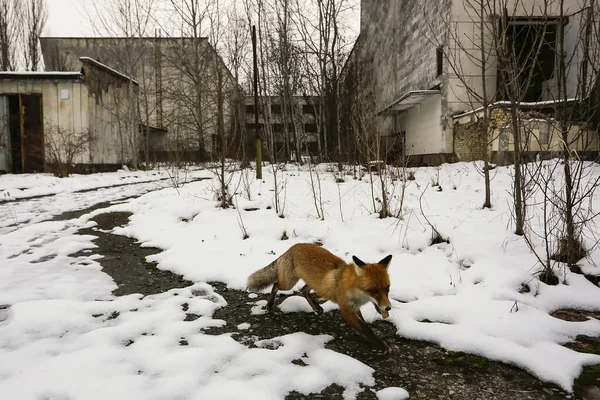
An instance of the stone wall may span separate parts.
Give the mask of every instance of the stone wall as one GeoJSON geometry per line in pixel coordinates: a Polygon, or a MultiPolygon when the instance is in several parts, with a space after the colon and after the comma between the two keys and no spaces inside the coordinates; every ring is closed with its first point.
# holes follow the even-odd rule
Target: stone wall
{"type": "Polygon", "coordinates": [[[454,150],[458,160],[464,162],[481,160],[485,159],[487,146],[487,136],[479,121],[473,121],[463,124],[458,124],[454,125],[454,150]]]}

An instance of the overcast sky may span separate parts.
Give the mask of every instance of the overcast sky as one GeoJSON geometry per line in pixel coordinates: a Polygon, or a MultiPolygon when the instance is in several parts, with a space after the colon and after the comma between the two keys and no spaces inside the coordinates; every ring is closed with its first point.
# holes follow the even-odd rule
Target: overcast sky
{"type": "MultiPolygon", "coordinates": [[[[47,36],[93,36],[93,31],[90,26],[89,18],[86,15],[84,4],[85,0],[46,0],[48,4],[49,14],[48,22],[44,34],[47,36]]],[[[355,18],[349,23],[357,32],[359,28],[359,9],[357,6],[355,12],[355,18]]],[[[103,0],[90,0],[97,4],[101,4],[103,0]]],[[[360,0],[352,0],[358,4],[360,0]]]]}

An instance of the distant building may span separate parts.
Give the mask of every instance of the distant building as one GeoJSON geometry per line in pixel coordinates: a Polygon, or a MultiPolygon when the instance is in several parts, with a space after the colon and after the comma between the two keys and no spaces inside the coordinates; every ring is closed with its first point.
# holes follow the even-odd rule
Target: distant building
{"type": "Polygon", "coordinates": [[[139,82],[140,121],[144,124],[142,135],[149,133],[154,157],[160,161],[175,157],[192,161],[201,161],[212,158],[220,151],[220,131],[230,140],[238,137],[233,121],[236,109],[243,100],[241,88],[207,38],[148,37],[138,38],[116,37],[109,38],[97,37],[63,38],[43,36],[40,40],[44,62],[48,70],[76,70],[80,65],[80,56],[92,57],[124,71],[139,82]],[[219,90],[221,91],[223,104],[219,106],[219,90]],[[219,117],[219,108],[223,111],[222,122],[219,117]]]}
{"type": "Polygon", "coordinates": [[[89,171],[110,170],[130,163],[133,157],[131,143],[139,126],[135,104],[127,101],[130,92],[137,96],[138,83],[127,76],[93,59],[83,57],[80,61],[81,68],[74,72],[0,72],[0,172],[19,173],[43,172],[48,161],[47,145],[51,143],[68,152],[67,143],[59,143],[71,134],[89,135],[89,140],[85,140],[85,148],[74,160],[82,170],[89,171]]]}
{"type": "MultiPolygon", "coordinates": [[[[484,2],[484,47],[488,58],[484,73],[477,60],[481,58],[480,43],[482,36],[476,10],[470,8],[475,3],[464,0],[426,0],[422,1],[362,0],[360,35],[342,72],[345,106],[344,133],[351,136],[356,127],[348,125],[352,117],[352,105],[360,95],[356,82],[369,92],[366,101],[372,102],[373,128],[381,140],[381,154],[409,157],[413,163],[434,165],[455,160],[470,161],[475,153],[463,149],[473,141],[473,135],[462,136],[463,130],[455,131],[455,123],[463,124],[466,119],[456,120],[454,116],[481,107],[483,77],[486,81],[488,102],[503,101],[503,79],[500,75],[496,53],[490,50],[494,28],[506,23],[506,44],[519,55],[535,48],[534,42],[544,27],[544,38],[533,60],[518,59],[516,68],[525,69],[536,64],[531,81],[527,82],[524,73],[518,78],[523,94],[521,101],[530,104],[528,110],[553,113],[548,101],[564,98],[556,79],[559,56],[557,52],[557,32],[565,31],[565,61],[568,69],[567,98],[583,98],[589,95],[589,89],[599,76],[588,64],[586,54],[597,60],[598,20],[591,18],[589,8],[593,3],[587,1],[565,0],[563,18],[557,3],[550,3],[543,16],[544,3],[540,0],[526,0],[509,5],[504,16],[501,8],[490,14],[487,7],[495,2],[484,2]],[[589,37],[585,37],[587,25],[589,37]]],[[[482,151],[510,152],[512,148],[496,144],[482,151]]],[[[582,150],[581,143],[572,145],[582,150]]],[[[511,159],[495,154],[498,159],[511,159]]]]}
{"type": "MultiPolygon", "coordinates": [[[[260,132],[266,152],[266,158],[280,160],[295,160],[296,150],[301,154],[318,155],[319,151],[320,128],[318,122],[320,99],[315,96],[293,96],[291,104],[284,104],[281,96],[259,96],[259,123],[258,128],[260,132]],[[269,148],[269,143],[273,143],[273,148],[269,148]]],[[[245,96],[245,130],[249,142],[247,148],[253,153],[249,154],[254,157],[253,143],[256,130],[254,96],[245,96]]]]}

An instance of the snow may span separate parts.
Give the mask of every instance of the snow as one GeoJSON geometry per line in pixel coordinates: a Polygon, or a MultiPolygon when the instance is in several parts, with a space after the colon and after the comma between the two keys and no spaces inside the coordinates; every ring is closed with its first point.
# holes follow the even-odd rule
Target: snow
{"type": "Polygon", "coordinates": [[[409,398],[409,393],[405,389],[397,387],[389,387],[384,389],[377,391],[376,395],[379,400],[404,400],[409,398]]]}
{"type": "Polygon", "coordinates": [[[156,171],[143,171],[127,172],[123,170],[115,173],[104,173],[89,175],[73,175],[67,178],[57,178],[49,174],[38,174],[4,175],[0,176],[0,234],[50,219],[54,216],[65,212],[87,208],[103,202],[114,202],[135,196],[139,196],[147,191],[173,186],[173,177],[182,183],[195,179],[210,177],[211,173],[205,170],[193,169],[186,171],[174,171],[165,169],[156,171]]]}
{"type": "MultiPolygon", "coordinates": [[[[294,243],[317,242],[349,263],[353,254],[371,263],[392,253],[390,268],[392,310],[388,319],[402,337],[438,343],[446,349],[471,353],[518,366],[569,391],[583,366],[600,363],[599,355],[579,353],[562,346],[580,335],[600,336],[600,321],[566,322],[549,315],[560,307],[600,310],[600,290],[582,276],[560,268],[561,285],[549,286],[534,279],[540,265],[521,237],[512,234],[510,202],[511,167],[498,167],[492,175],[493,210],[483,210],[483,178],[472,163],[415,169],[416,180],[408,181],[403,206],[399,207],[400,179],[390,183],[391,212],[402,217],[381,219],[374,213],[368,174],[348,171],[339,184],[334,166],[320,165],[319,171],[325,219],[317,218],[307,167],[287,166],[276,173],[284,189],[277,192],[284,210],[275,211],[272,166],[263,167],[263,180],[255,180],[251,172],[235,171],[230,185],[237,208],[218,209],[214,193],[216,178],[190,183],[174,189],[163,172],[120,172],[56,180],[48,175],[0,176],[0,188],[16,198],[53,193],[57,195],[1,204],[22,221],[16,228],[10,213],[0,213],[0,306],[0,338],[0,392],[12,399],[44,398],[229,399],[243,393],[246,399],[280,399],[293,390],[303,394],[319,392],[335,382],[345,388],[344,397],[350,399],[374,383],[372,369],[358,361],[324,348],[331,336],[297,333],[255,342],[255,348],[234,341],[235,335],[206,335],[203,330],[226,322],[212,318],[215,310],[229,306],[206,282],[219,281],[233,289],[244,290],[248,275],[276,259],[294,243]],[[114,297],[110,292],[117,286],[101,269],[93,250],[92,237],[76,234],[93,215],[108,211],[131,211],[130,224],[112,231],[164,250],[147,258],[158,263],[158,268],[173,271],[194,282],[194,286],[147,297],[136,295],[114,297]],[[106,208],[66,221],[50,221],[48,216],[113,200],[106,208]],[[426,217],[449,242],[430,246],[431,230],[420,211],[419,198],[426,217]],[[132,185],[81,192],[83,188],[107,186],[125,180],[132,185]],[[184,302],[199,319],[185,322],[184,302]],[[157,189],[123,203],[113,201],[157,189]],[[432,180],[439,180],[442,192],[431,186],[432,180]],[[247,177],[250,197],[241,180],[247,177]],[[531,292],[519,292],[526,282],[531,292]],[[250,236],[243,239],[242,224],[250,236]],[[291,362],[302,358],[303,367],[291,362]],[[178,346],[183,337],[189,346],[178,346]]],[[[278,312],[314,312],[299,293],[289,292],[275,303],[278,312]]],[[[589,273],[600,274],[600,250],[595,249],[579,264],[589,273]]],[[[387,388],[376,393],[379,399],[404,399],[409,395],[402,388],[387,388]]],[[[253,314],[264,314],[266,302],[248,293],[253,314]]],[[[382,318],[367,304],[362,313],[368,322],[382,318]]],[[[190,172],[195,178],[212,176],[207,170],[190,172]]],[[[590,165],[589,180],[600,174],[600,168],[590,165]]],[[[337,306],[329,301],[322,306],[331,313],[337,306]]],[[[593,210],[600,210],[598,196],[591,201],[593,210]]],[[[245,322],[237,326],[239,331],[252,328],[245,322]]]]}

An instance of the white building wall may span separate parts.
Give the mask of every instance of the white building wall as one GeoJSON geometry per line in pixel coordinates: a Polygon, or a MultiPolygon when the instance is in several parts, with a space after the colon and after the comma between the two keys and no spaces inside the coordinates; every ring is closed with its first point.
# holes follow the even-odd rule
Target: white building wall
{"type": "Polygon", "coordinates": [[[444,153],[451,152],[452,148],[448,146],[445,132],[441,124],[442,114],[441,95],[432,96],[422,103],[414,106],[399,116],[397,122],[397,131],[405,131],[405,154],[409,156],[414,155],[420,155],[444,153]]]}
{"type": "MultiPolygon", "coordinates": [[[[449,25],[447,48],[448,58],[444,60],[452,66],[447,68],[448,78],[448,109],[450,114],[460,111],[470,110],[480,106],[483,92],[483,77],[481,65],[482,53],[480,42],[483,34],[484,42],[484,55],[487,59],[485,78],[488,101],[495,101],[497,82],[497,60],[494,52],[490,50],[493,46],[493,35],[496,30],[493,26],[498,21],[487,17],[482,34],[477,1],[472,3],[478,9],[472,9],[465,0],[454,0],[452,4],[449,25]]],[[[578,75],[582,49],[577,49],[583,8],[587,0],[564,0],[563,15],[570,16],[565,32],[565,46],[568,51],[567,58],[573,65],[568,72],[568,97],[577,96],[578,75]]],[[[486,3],[486,13],[490,13],[495,7],[496,14],[500,14],[505,5],[510,16],[518,17],[541,16],[543,2],[539,0],[492,0],[486,3]]],[[[548,2],[547,16],[560,16],[560,2],[548,2]]],[[[555,82],[548,81],[548,87],[543,99],[557,99],[555,82]]]]}

